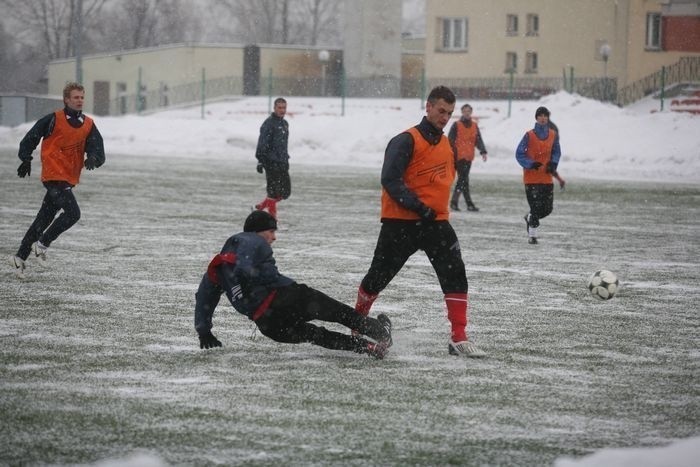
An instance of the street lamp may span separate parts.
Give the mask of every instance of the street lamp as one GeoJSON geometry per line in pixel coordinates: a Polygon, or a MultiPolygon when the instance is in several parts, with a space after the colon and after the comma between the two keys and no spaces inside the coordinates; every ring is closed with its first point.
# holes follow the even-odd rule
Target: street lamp
{"type": "Polygon", "coordinates": [[[326,96],[326,75],[327,67],[330,57],[329,51],[324,49],[318,52],[318,58],[321,63],[322,67],[322,83],[321,96],[326,96]]]}
{"type": "Polygon", "coordinates": [[[603,60],[604,64],[604,78],[603,101],[607,101],[608,95],[608,87],[607,72],[607,68],[608,60],[611,54],[611,46],[606,42],[600,46],[599,52],[603,60]]]}

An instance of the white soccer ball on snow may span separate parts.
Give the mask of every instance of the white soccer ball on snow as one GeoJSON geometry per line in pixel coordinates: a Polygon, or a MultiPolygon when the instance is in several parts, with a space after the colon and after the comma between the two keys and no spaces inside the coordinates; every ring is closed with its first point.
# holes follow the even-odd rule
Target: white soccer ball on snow
{"type": "Polygon", "coordinates": [[[614,297],[619,288],[619,281],[617,277],[613,272],[606,270],[599,270],[592,275],[589,280],[588,285],[589,290],[594,297],[601,300],[608,300],[614,297]]]}

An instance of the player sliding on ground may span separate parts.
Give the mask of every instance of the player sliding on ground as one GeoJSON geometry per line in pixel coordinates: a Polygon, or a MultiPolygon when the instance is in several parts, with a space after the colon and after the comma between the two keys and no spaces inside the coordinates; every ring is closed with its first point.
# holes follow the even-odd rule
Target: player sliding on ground
{"type": "Polygon", "coordinates": [[[222,346],[221,342],[211,333],[213,313],[223,293],[236,310],[254,322],[263,335],[282,343],[310,343],[330,349],[352,351],[382,359],[392,344],[390,319],[381,313],[376,319],[357,314],[351,307],[339,302],[316,290],[280,274],[276,266],[271,245],[276,239],[277,221],[266,211],[253,211],[245,221],[244,231],[228,238],[219,254],[212,259],[196,293],[195,328],[199,335],[200,348],[206,349],[222,346]],[[373,339],[331,331],[309,322],[317,320],[339,323],[373,339]]]}

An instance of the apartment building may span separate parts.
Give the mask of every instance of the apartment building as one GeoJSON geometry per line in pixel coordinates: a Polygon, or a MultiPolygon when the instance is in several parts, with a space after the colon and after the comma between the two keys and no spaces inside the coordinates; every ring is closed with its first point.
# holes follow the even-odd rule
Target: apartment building
{"type": "Polygon", "coordinates": [[[502,77],[511,74],[520,79],[561,79],[565,72],[580,77],[612,77],[619,88],[640,79],[664,66],[678,62],[681,57],[700,55],[700,2],[685,0],[662,1],[658,0],[495,0],[487,2],[476,0],[426,0],[426,51],[425,58],[426,76],[430,81],[502,77]]]}

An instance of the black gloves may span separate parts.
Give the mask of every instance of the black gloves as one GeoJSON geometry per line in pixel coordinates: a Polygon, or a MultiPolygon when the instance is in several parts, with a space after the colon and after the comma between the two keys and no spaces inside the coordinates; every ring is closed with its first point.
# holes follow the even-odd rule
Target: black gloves
{"type": "Polygon", "coordinates": [[[84,164],[85,168],[88,170],[92,170],[96,168],[96,161],[93,157],[89,156],[85,159],[84,164]]]}
{"type": "Polygon", "coordinates": [[[436,217],[436,212],[431,208],[427,206],[424,205],[419,209],[418,213],[422,221],[434,221],[436,217]]]}
{"type": "Polygon", "coordinates": [[[541,168],[543,164],[540,162],[533,162],[530,168],[531,169],[535,170],[541,168]]]}
{"type": "Polygon", "coordinates": [[[256,169],[258,173],[262,174],[264,169],[264,168],[262,163],[258,163],[256,169]]]}
{"type": "Polygon", "coordinates": [[[200,349],[207,349],[217,347],[221,347],[222,343],[210,332],[212,331],[208,331],[199,335],[200,345],[200,349]]]}
{"type": "Polygon", "coordinates": [[[30,176],[31,172],[31,160],[26,160],[28,161],[23,161],[20,165],[17,170],[17,173],[20,178],[24,178],[26,176],[30,176]]]}
{"type": "Polygon", "coordinates": [[[550,161],[547,166],[547,173],[555,174],[557,171],[558,164],[554,162],[550,161]]]}

